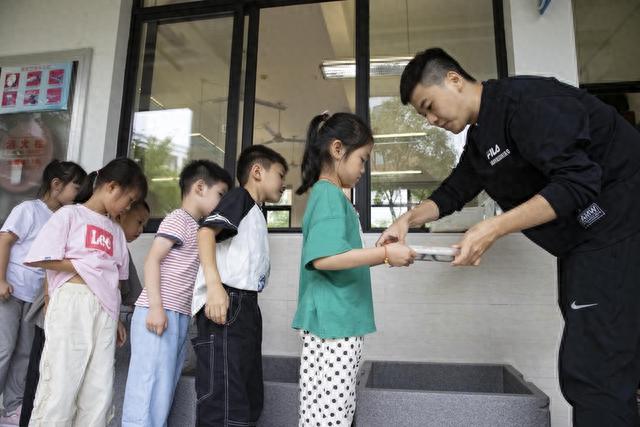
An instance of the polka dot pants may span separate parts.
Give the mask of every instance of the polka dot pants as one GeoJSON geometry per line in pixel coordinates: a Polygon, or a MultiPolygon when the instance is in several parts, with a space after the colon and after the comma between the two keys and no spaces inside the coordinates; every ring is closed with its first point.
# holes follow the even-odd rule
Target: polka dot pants
{"type": "Polygon", "coordinates": [[[355,412],[356,402],[356,389],[357,375],[361,360],[363,341],[363,337],[351,337],[336,339],[322,339],[304,330],[301,334],[303,343],[300,372],[300,427],[350,427],[355,412]]]}

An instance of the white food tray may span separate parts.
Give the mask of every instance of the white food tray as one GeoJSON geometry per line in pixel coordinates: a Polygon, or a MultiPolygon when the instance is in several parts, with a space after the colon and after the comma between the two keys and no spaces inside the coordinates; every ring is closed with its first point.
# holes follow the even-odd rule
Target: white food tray
{"type": "Polygon", "coordinates": [[[453,261],[459,250],[455,248],[449,247],[425,246],[411,246],[412,249],[416,251],[417,255],[416,260],[425,261],[430,261],[449,262],[453,261]]]}

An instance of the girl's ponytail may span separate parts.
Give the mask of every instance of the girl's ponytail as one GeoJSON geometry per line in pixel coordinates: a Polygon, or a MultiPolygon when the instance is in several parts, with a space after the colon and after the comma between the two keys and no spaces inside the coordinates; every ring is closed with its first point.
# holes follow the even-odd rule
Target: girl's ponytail
{"type": "Polygon", "coordinates": [[[302,182],[295,194],[302,195],[318,181],[323,163],[328,157],[328,150],[322,146],[318,136],[321,129],[329,118],[329,113],[325,113],[315,116],[311,121],[307,133],[307,138],[301,166],[301,172],[302,182]]]}
{"type": "Polygon", "coordinates": [[[349,156],[356,149],[373,143],[372,132],[366,123],[359,117],[354,114],[341,112],[330,115],[326,112],[313,118],[309,126],[306,145],[301,167],[302,183],[295,193],[299,195],[304,193],[318,181],[323,166],[331,164],[330,146],[333,141],[339,140],[345,149],[345,156],[349,156]]]}
{"type": "Polygon", "coordinates": [[[96,178],[98,174],[98,171],[94,171],[86,176],[74,200],[74,203],[85,203],[93,195],[94,185],[96,178]]]}

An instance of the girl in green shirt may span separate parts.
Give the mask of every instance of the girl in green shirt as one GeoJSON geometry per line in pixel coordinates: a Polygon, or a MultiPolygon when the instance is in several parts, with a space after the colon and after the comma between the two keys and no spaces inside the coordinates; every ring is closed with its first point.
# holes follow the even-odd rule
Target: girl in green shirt
{"type": "Polygon", "coordinates": [[[302,166],[302,185],[295,191],[300,195],[311,189],[302,225],[303,242],[297,310],[292,324],[293,328],[300,330],[303,342],[300,373],[300,426],[350,426],[355,410],[356,379],[360,363],[364,335],[375,331],[369,267],[385,263],[391,266],[406,266],[412,263],[416,253],[404,244],[394,243],[382,247],[364,248],[358,216],[345,191],[353,188],[363,174],[373,146],[373,137],[370,129],[358,116],[348,113],[337,113],[330,117],[327,113],[314,117],[310,123],[302,166]]]}

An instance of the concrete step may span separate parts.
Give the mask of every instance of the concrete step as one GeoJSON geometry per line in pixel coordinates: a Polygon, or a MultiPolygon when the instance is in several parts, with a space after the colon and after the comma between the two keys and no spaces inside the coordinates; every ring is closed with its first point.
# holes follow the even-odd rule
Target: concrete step
{"type": "MultiPolygon", "coordinates": [[[[263,361],[264,389],[264,408],[258,426],[263,427],[292,427],[297,426],[298,398],[298,381],[299,361],[298,357],[274,357],[264,356],[263,361]]],[[[188,427],[195,426],[195,411],[196,405],[195,378],[190,375],[183,375],[179,380],[168,422],[168,427],[188,427]]],[[[130,352],[129,345],[116,351],[114,395],[115,415],[108,427],[116,427],[121,425],[122,412],[130,352]]]]}

